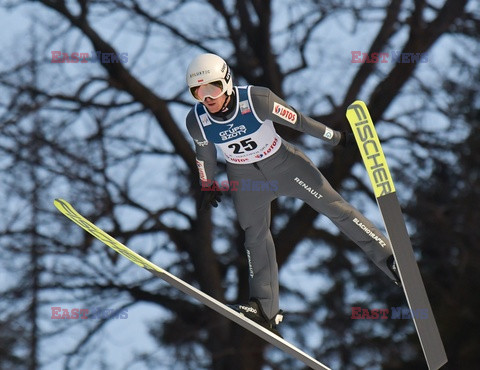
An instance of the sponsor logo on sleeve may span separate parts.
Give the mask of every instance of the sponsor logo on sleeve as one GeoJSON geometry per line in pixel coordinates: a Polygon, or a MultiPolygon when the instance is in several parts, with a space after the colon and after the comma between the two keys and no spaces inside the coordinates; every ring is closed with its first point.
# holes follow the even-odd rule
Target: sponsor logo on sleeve
{"type": "Polygon", "coordinates": [[[196,163],[198,168],[200,180],[203,181],[207,181],[207,177],[205,168],[204,161],[203,161],[196,159],[196,163]]]}
{"type": "Polygon", "coordinates": [[[275,102],[274,103],[273,109],[272,113],[290,123],[295,124],[297,120],[297,115],[293,110],[275,102]]]}
{"type": "Polygon", "coordinates": [[[194,139],[195,142],[198,146],[202,147],[207,146],[209,142],[207,141],[209,140],[201,141],[197,139],[194,139]]]}
{"type": "Polygon", "coordinates": [[[332,129],[327,127],[323,136],[328,139],[331,140],[333,137],[333,131],[332,129]]]}

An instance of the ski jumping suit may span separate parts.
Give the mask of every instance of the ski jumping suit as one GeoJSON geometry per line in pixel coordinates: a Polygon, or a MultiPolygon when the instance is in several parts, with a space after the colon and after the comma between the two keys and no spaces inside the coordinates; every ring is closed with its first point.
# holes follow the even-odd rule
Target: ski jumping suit
{"type": "Polygon", "coordinates": [[[279,292],[278,269],[274,244],[270,229],[270,204],[276,197],[283,195],[301,199],[318,212],[327,216],[336,226],[362,249],[375,264],[393,280],[394,276],[387,267],[386,259],[393,254],[388,239],[369,221],[335,191],[314,164],[297,148],[284,140],[276,133],[273,122],[284,125],[319,138],[334,146],[340,142],[341,133],[303,115],[291,107],[267,88],[254,86],[242,87],[236,86],[230,98],[235,99],[234,109],[224,118],[209,113],[202,103],[197,103],[186,118],[187,129],[194,140],[199,173],[202,183],[213,183],[216,170],[216,147],[220,148],[226,160],[227,173],[230,184],[238,184],[238,188],[231,192],[240,225],[245,232],[245,244],[249,265],[249,281],[250,297],[259,300],[266,315],[271,319],[279,310],[279,292]]]}

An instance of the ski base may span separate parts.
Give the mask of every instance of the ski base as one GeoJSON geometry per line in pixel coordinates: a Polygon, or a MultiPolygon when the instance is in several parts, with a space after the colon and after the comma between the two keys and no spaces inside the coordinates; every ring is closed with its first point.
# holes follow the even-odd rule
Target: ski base
{"type": "Polygon", "coordinates": [[[390,193],[378,199],[378,204],[382,214],[386,227],[392,245],[395,245],[394,251],[394,255],[402,282],[404,291],[418,335],[429,369],[439,369],[448,361],[435,319],[430,304],[427,294],[414,254],[408,233],[405,225],[396,193],[390,193]]]}
{"type": "Polygon", "coordinates": [[[54,202],[55,207],[64,215],[103,243],[139,266],[149,271],[184,293],[196,299],[203,304],[263,339],[283,351],[291,355],[302,362],[306,365],[315,370],[330,370],[329,368],[295,346],[256,323],[248,319],[219,301],[203,292],[149,261],[118,241],[101,229],[89,221],[79,213],[66,201],[62,199],[56,199],[54,202]]]}

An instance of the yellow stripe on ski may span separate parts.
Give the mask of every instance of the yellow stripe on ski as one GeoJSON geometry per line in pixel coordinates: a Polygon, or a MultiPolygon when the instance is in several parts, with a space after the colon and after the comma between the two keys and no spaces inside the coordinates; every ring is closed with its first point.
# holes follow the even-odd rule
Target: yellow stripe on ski
{"type": "Polygon", "coordinates": [[[123,244],[118,241],[85,218],[74,209],[72,205],[65,200],[61,199],[55,199],[54,202],[55,207],[68,218],[92,235],[99,240],[114,250],[139,266],[148,270],[152,270],[162,274],[166,272],[159,267],[133,251],[123,244]]]}
{"type": "Polygon", "coordinates": [[[346,115],[350,124],[366,168],[371,181],[374,192],[376,198],[395,192],[395,188],[378,136],[374,125],[366,105],[363,101],[357,100],[348,107],[346,115]]]}

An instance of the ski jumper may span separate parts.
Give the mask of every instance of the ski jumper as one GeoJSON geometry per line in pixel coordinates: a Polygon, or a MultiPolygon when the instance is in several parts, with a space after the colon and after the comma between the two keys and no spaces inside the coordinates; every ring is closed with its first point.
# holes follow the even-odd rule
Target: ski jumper
{"type": "Polygon", "coordinates": [[[249,282],[250,298],[258,298],[266,315],[271,319],[279,310],[279,283],[275,249],[270,227],[271,216],[270,212],[271,202],[279,196],[289,196],[301,199],[318,212],[324,214],[346,235],[360,247],[377,266],[393,280],[395,278],[387,267],[386,259],[393,254],[388,240],[374,225],[335,191],[311,160],[299,149],[284,140],[276,133],[273,122],[284,125],[319,138],[333,146],[339,144],[341,133],[301,114],[267,88],[254,86],[242,87],[236,86],[231,98],[236,99],[233,111],[223,119],[214,114],[210,114],[202,103],[197,103],[187,116],[186,122],[187,128],[195,143],[197,165],[202,183],[213,183],[216,170],[217,146],[225,156],[228,181],[239,186],[231,192],[240,225],[245,233],[245,245],[249,266],[249,282]]]}

